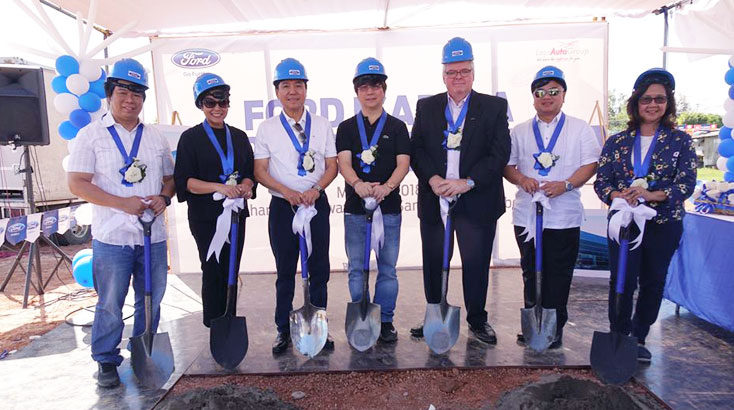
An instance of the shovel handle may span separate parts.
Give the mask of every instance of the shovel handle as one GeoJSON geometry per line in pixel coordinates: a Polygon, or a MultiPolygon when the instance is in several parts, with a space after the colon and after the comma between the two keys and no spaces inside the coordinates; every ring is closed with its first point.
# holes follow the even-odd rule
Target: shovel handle
{"type": "Polygon", "coordinates": [[[239,213],[238,211],[232,211],[231,219],[230,240],[229,266],[228,275],[228,286],[234,286],[236,283],[236,274],[235,270],[237,258],[238,244],[238,235],[239,213]]]}
{"type": "Polygon", "coordinates": [[[617,294],[623,294],[624,292],[626,276],[627,262],[629,250],[629,227],[620,227],[620,240],[618,260],[617,273],[616,288],[615,290],[617,294]]]}
{"type": "Polygon", "coordinates": [[[144,271],[145,291],[146,297],[152,294],[151,265],[151,236],[152,226],[156,218],[154,215],[151,220],[147,221],[139,217],[138,219],[143,228],[144,244],[144,271]]]}
{"type": "Polygon", "coordinates": [[[305,239],[303,235],[299,234],[299,246],[300,250],[301,268],[302,272],[301,273],[301,278],[305,280],[308,279],[308,253],[307,244],[305,239]]]}
{"type": "Polygon", "coordinates": [[[535,258],[536,302],[536,306],[540,306],[542,291],[541,292],[542,284],[543,249],[542,243],[543,229],[543,205],[536,201],[536,208],[535,245],[535,258]]]}
{"type": "Polygon", "coordinates": [[[369,271],[369,266],[371,251],[372,228],[373,216],[374,211],[366,210],[366,217],[365,240],[363,268],[363,270],[365,273],[369,271]]]}
{"type": "Polygon", "coordinates": [[[452,222],[452,208],[450,206],[446,217],[446,221],[444,233],[443,252],[443,259],[442,266],[443,270],[448,270],[449,266],[450,258],[449,256],[450,252],[450,246],[452,234],[452,222]]]}

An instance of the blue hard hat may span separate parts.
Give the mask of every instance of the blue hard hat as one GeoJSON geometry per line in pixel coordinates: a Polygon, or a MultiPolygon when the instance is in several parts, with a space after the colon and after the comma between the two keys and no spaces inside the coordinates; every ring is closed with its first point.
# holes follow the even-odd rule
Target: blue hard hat
{"type": "Polygon", "coordinates": [[[195,101],[195,105],[199,108],[205,92],[211,89],[221,87],[226,92],[230,91],[230,86],[225,83],[221,76],[211,73],[203,73],[196,78],[193,86],[193,90],[195,101]]]}
{"type": "Polygon", "coordinates": [[[124,80],[141,86],[148,90],[148,78],[145,68],[137,61],[130,58],[126,58],[118,61],[113,65],[111,72],[107,77],[107,81],[114,82],[114,80],[124,80]]]}
{"type": "Polygon", "coordinates": [[[286,58],[277,65],[275,69],[273,84],[276,85],[279,81],[288,80],[299,80],[308,81],[308,80],[305,68],[299,61],[293,58],[286,58]]]}
{"type": "Polygon", "coordinates": [[[531,84],[531,91],[534,91],[537,83],[543,80],[554,80],[560,84],[564,89],[564,91],[568,89],[565,80],[564,72],[557,67],[548,65],[542,68],[537,72],[531,84]]]}
{"type": "Polygon", "coordinates": [[[463,38],[459,37],[456,37],[449,40],[443,48],[442,64],[466,61],[471,61],[474,59],[471,44],[463,38]]]}
{"type": "Polygon", "coordinates": [[[634,84],[633,91],[644,85],[659,84],[670,87],[671,90],[675,90],[675,80],[672,74],[668,71],[662,68],[652,68],[639,75],[634,84]]]}
{"type": "Polygon", "coordinates": [[[358,63],[356,67],[355,72],[353,79],[365,75],[376,75],[383,76],[386,80],[387,76],[383,64],[375,58],[371,57],[365,59],[358,63]]]}

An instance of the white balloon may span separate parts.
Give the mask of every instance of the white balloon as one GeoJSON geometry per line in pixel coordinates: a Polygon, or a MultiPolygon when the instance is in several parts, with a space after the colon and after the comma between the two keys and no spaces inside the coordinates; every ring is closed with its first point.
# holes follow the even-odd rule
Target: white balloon
{"type": "Polygon", "coordinates": [[[64,171],[67,171],[68,165],[68,163],[70,158],[69,154],[62,159],[62,164],[61,164],[64,171]]]}
{"type": "Polygon", "coordinates": [[[722,119],[723,125],[730,128],[734,128],[734,111],[729,111],[724,114],[724,115],[722,119]]]}
{"type": "Polygon", "coordinates": [[[716,164],[717,168],[723,172],[727,172],[728,171],[727,166],[727,162],[728,158],[726,157],[722,157],[720,156],[717,160],[716,164]]]}
{"type": "Polygon", "coordinates": [[[101,77],[101,70],[100,65],[88,60],[80,62],[79,74],[83,75],[89,82],[93,82],[101,77]]]}
{"type": "Polygon", "coordinates": [[[73,111],[80,108],[78,102],[78,97],[70,93],[62,93],[54,96],[54,106],[57,111],[61,114],[67,116],[73,111]]]}
{"type": "Polygon", "coordinates": [[[89,90],[89,81],[83,76],[79,74],[73,74],[68,77],[66,83],[67,88],[70,92],[79,96],[85,93],[89,90]]]}
{"type": "Polygon", "coordinates": [[[729,65],[733,67],[734,67],[734,55],[732,55],[729,60],[729,65]]]}
{"type": "Polygon", "coordinates": [[[78,225],[92,225],[92,204],[86,203],[76,208],[74,216],[78,225]]]}
{"type": "Polygon", "coordinates": [[[724,106],[725,111],[730,112],[730,111],[734,111],[734,100],[727,98],[724,102],[723,106],[724,106]]]}
{"type": "Polygon", "coordinates": [[[717,184],[716,189],[721,192],[724,192],[728,190],[728,182],[723,181],[719,181],[717,184]]]}

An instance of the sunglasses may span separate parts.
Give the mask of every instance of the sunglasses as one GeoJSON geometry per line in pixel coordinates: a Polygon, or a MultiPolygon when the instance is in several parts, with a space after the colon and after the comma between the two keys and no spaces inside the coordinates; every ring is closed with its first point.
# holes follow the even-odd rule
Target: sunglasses
{"type": "Polygon", "coordinates": [[[639,104],[644,105],[648,105],[652,103],[653,101],[657,104],[661,104],[659,105],[665,104],[668,100],[666,96],[658,96],[654,97],[648,96],[644,96],[639,98],[639,104]]]}
{"type": "Polygon", "coordinates": [[[213,108],[218,104],[220,108],[229,108],[230,104],[230,100],[228,99],[218,100],[211,98],[206,98],[202,100],[202,105],[207,108],[213,108]]]}
{"type": "Polygon", "coordinates": [[[558,96],[561,92],[562,91],[558,88],[551,88],[546,90],[544,89],[536,89],[533,93],[534,96],[539,99],[544,97],[546,94],[552,97],[558,96]]]}
{"type": "Polygon", "coordinates": [[[472,73],[472,69],[464,68],[466,69],[457,70],[453,70],[445,71],[444,73],[447,77],[454,78],[458,76],[459,73],[463,77],[465,77],[472,73]]]}

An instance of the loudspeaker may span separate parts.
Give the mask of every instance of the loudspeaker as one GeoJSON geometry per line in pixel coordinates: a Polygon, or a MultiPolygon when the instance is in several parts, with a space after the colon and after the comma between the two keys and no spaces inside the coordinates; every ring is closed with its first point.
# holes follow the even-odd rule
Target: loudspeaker
{"type": "Polygon", "coordinates": [[[12,143],[18,145],[49,145],[49,139],[48,118],[46,104],[45,88],[42,69],[37,67],[10,65],[0,65],[0,145],[6,145],[12,143]]]}

